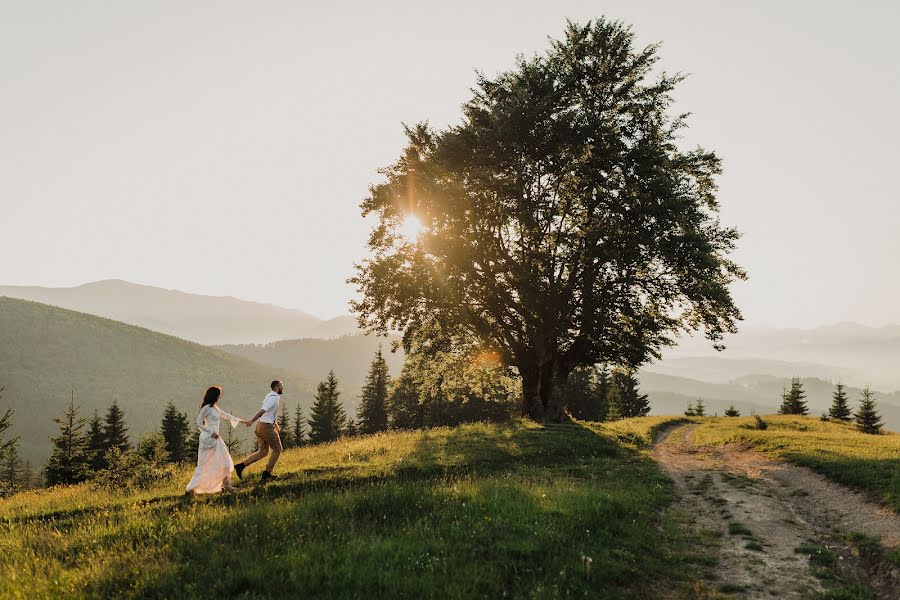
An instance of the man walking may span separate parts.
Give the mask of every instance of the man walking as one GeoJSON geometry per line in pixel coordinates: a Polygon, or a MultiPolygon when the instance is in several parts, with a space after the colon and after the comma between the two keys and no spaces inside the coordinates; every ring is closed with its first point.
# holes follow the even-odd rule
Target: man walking
{"type": "Polygon", "coordinates": [[[257,451],[244,459],[241,463],[235,464],[235,471],[240,479],[245,468],[268,455],[271,449],[271,455],[262,474],[262,482],[264,483],[276,477],[272,471],[283,449],[276,420],[281,396],[283,392],[283,385],[280,380],[271,381],[271,392],[264,398],[261,408],[252,419],[246,422],[248,427],[258,420],[255,431],[259,446],[257,451]]]}

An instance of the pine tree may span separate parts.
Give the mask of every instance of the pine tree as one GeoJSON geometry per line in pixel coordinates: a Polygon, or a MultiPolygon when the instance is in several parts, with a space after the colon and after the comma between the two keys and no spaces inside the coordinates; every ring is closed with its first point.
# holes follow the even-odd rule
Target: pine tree
{"type": "Polygon", "coordinates": [[[290,424],[287,416],[286,405],[282,402],[280,413],[278,417],[279,434],[283,448],[286,449],[294,446],[293,438],[290,432],[290,424]]]}
{"type": "Polygon", "coordinates": [[[53,451],[45,469],[47,485],[55,485],[77,483],[85,479],[87,468],[87,440],[83,431],[86,421],[78,416],[79,407],[74,404],[74,390],[71,400],[62,418],[52,419],[59,427],[60,431],[58,436],[52,437],[53,451]]]}
{"type": "Polygon", "coordinates": [[[306,429],[305,431],[305,421],[302,415],[300,404],[298,404],[295,410],[293,425],[293,429],[291,433],[292,440],[296,447],[305,444],[306,429]]]}
{"type": "Polygon", "coordinates": [[[2,461],[0,461],[0,497],[8,496],[27,487],[28,483],[28,474],[20,457],[17,444],[13,444],[8,446],[2,456],[2,461]]]}
{"type": "Polygon", "coordinates": [[[689,402],[687,407],[683,414],[686,416],[696,416],[696,410],[694,406],[694,405],[693,401],[689,402]]]}
{"type": "Polygon", "coordinates": [[[732,403],[726,411],[725,411],[724,415],[728,417],[739,417],[741,413],[737,410],[733,404],[732,403]]]}
{"type": "Polygon", "coordinates": [[[639,393],[638,387],[639,383],[633,372],[629,371],[619,371],[613,375],[613,382],[620,388],[620,392],[622,404],[622,413],[624,417],[633,417],[644,416],[649,413],[651,407],[648,400],[648,395],[639,393]]]}
{"type": "Polygon", "coordinates": [[[615,421],[623,418],[623,410],[621,393],[613,378],[613,380],[608,388],[606,399],[607,410],[606,419],[608,421],[615,421]]]}
{"type": "Polygon", "coordinates": [[[390,378],[387,363],[383,356],[382,349],[380,346],[371,364],[362,393],[358,414],[359,422],[359,429],[361,433],[368,434],[386,430],[388,426],[387,401],[390,378]]]}
{"type": "MultiPolygon", "coordinates": [[[[0,459],[2,459],[5,453],[15,446],[19,437],[8,440],[5,440],[5,434],[7,430],[11,428],[13,411],[8,408],[2,418],[0,418],[0,459]]],[[[0,387],[0,398],[1,400],[5,389],[4,387],[0,387]]]]}
{"type": "Polygon", "coordinates": [[[577,419],[591,421],[603,421],[606,417],[606,395],[609,383],[609,375],[604,366],[602,372],[593,366],[578,368],[570,374],[566,386],[566,403],[571,415],[577,419]]]}
{"type": "Polygon", "coordinates": [[[861,393],[861,398],[859,407],[855,415],[855,419],[857,428],[864,433],[871,434],[880,434],[883,426],[883,423],[878,413],[874,394],[867,385],[861,393]]]}
{"type": "Polygon", "coordinates": [[[702,397],[698,397],[697,403],[694,408],[694,416],[698,416],[702,417],[706,415],[705,409],[705,405],[703,401],[702,397]]]}
{"type": "Polygon", "coordinates": [[[848,402],[848,398],[843,384],[837,382],[833,395],[833,402],[828,413],[828,417],[844,421],[851,421],[853,418],[848,402]]]}
{"type": "Polygon", "coordinates": [[[90,468],[95,471],[100,470],[106,467],[105,455],[107,448],[103,427],[103,421],[95,410],[88,424],[87,441],[87,457],[90,468]]]}
{"type": "Polygon", "coordinates": [[[106,445],[107,451],[113,448],[117,448],[123,453],[127,451],[130,447],[128,436],[128,429],[125,423],[123,411],[114,400],[108,409],[104,421],[103,432],[106,445]]]}
{"type": "Polygon", "coordinates": [[[342,435],[346,437],[354,437],[360,434],[359,428],[355,420],[351,418],[348,418],[345,425],[342,435]]]}
{"type": "Polygon", "coordinates": [[[310,441],[318,443],[336,440],[341,434],[346,425],[346,415],[343,408],[338,401],[340,393],[337,389],[338,384],[335,374],[331,371],[327,379],[318,384],[310,422],[310,441]]]}
{"type": "Polygon", "coordinates": [[[187,444],[189,433],[189,426],[187,415],[178,411],[174,403],[171,400],[167,403],[161,423],[161,432],[164,438],[169,461],[175,463],[181,463],[186,461],[188,456],[188,449],[187,444]]]}
{"type": "Polygon", "coordinates": [[[806,403],[804,399],[806,396],[799,377],[792,378],[790,389],[783,391],[782,398],[782,403],[779,409],[779,414],[806,415],[808,411],[806,403]]]}

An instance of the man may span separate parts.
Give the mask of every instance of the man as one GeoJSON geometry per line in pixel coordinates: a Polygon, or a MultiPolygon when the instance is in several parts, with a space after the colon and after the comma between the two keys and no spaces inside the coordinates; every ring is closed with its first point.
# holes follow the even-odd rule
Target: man
{"type": "Polygon", "coordinates": [[[279,433],[279,429],[276,419],[280,402],[280,398],[283,391],[282,381],[276,380],[270,383],[271,391],[264,399],[261,408],[251,420],[245,422],[248,427],[258,420],[255,433],[258,439],[259,447],[257,451],[244,459],[241,463],[235,464],[235,471],[240,479],[245,468],[268,455],[271,449],[271,454],[265,469],[262,474],[262,482],[264,483],[276,477],[272,471],[283,449],[279,433]]]}

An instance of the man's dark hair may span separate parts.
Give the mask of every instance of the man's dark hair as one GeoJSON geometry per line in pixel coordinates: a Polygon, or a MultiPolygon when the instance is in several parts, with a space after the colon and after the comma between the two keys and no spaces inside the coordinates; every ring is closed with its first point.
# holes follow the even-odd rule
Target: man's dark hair
{"type": "Polygon", "coordinates": [[[274,392],[274,390],[277,386],[278,385],[282,383],[280,380],[273,380],[270,385],[271,388],[274,392]]]}

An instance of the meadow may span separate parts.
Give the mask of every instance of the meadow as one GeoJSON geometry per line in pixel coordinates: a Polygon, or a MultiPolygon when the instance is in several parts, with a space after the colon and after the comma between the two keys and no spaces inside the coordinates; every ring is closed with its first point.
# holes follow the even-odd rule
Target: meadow
{"type": "Polygon", "coordinates": [[[645,453],[652,433],[673,418],[649,417],[616,422],[613,426],[579,423],[545,426],[523,421],[500,425],[479,424],[423,431],[386,433],[286,451],[278,465],[279,479],[261,487],[258,472],[251,473],[234,494],[185,499],[181,495],[191,470],[184,467],[172,481],[144,491],[95,490],[88,484],[22,493],[0,503],[0,597],[265,597],[284,595],[411,597],[682,597],[697,587],[712,559],[705,541],[694,539],[669,506],[675,496],[672,484],[645,453]]]}
{"type": "Polygon", "coordinates": [[[889,432],[876,436],[861,433],[851,424],[832,421],[824,422],[817,418],[788,415],[764,416],[769,428],[764,430],[754,429],[754,417],[725,418],[704,418],[694,434],[695,443],[703,444],[744,443],[773,456],[810,468],[838,482],[863,492],[875,500],[900,512],[900,434],[889,432]]]}

